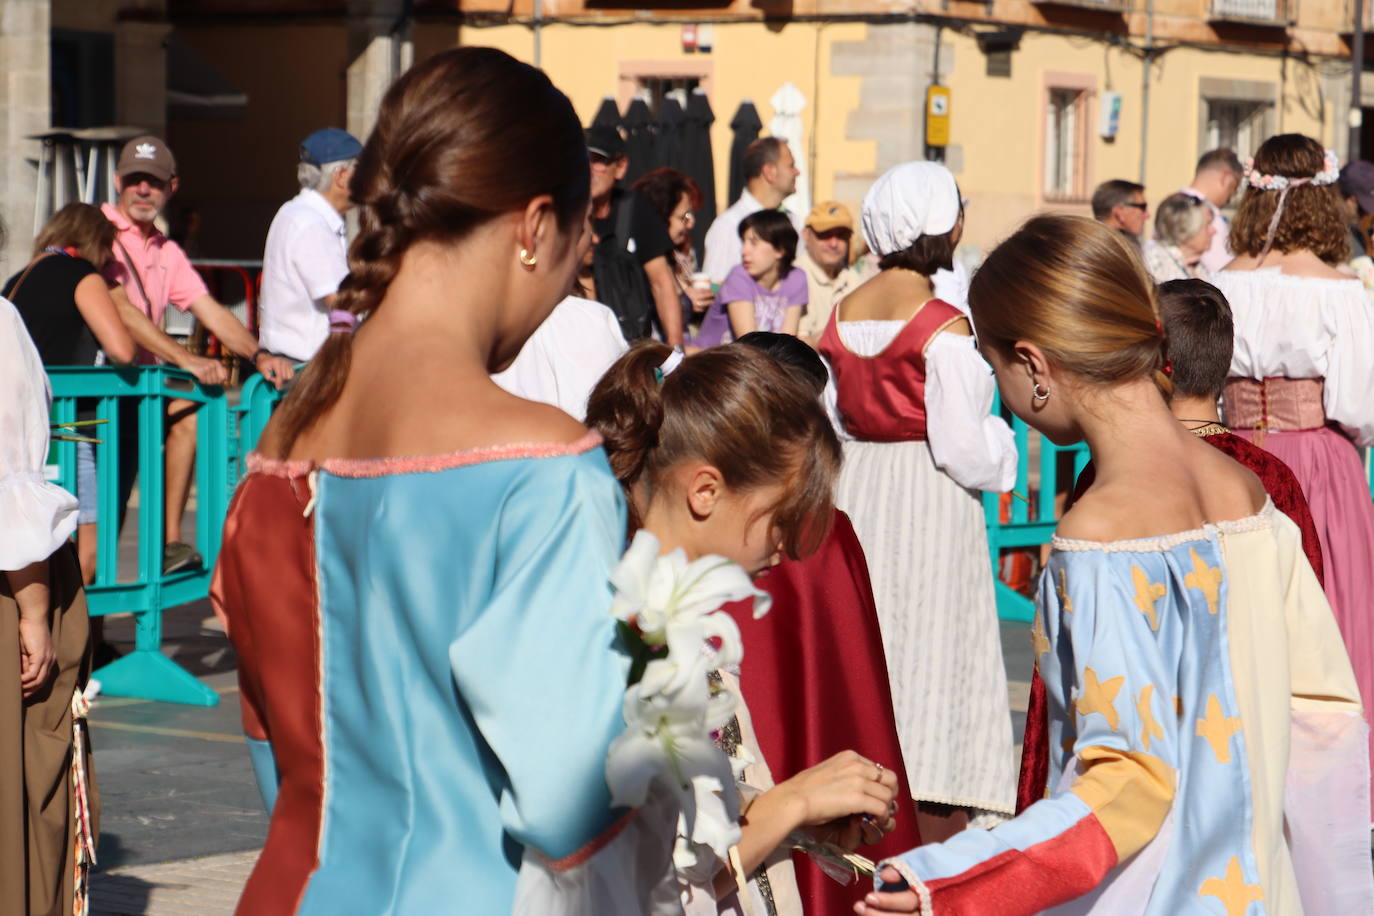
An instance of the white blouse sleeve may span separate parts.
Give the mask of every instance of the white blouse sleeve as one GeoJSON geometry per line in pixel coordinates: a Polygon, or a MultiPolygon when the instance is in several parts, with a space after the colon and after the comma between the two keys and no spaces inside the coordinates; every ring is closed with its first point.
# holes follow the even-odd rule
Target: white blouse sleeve
{"type": "Polygon", "coordinates": [[[927,436],[934,462],[959,484],[970,489],[1004,493],[1014,486],[1018,457],[1013,433],[1004,420],[990,414],[996,384],[991,369],[978,352],[973,337],[941,332],[930,344],[926,353],[926,389],[927,436]]]}
{"type": "Polygon", "coordinates": [[[19,570],[36,561],[47,559],[71,534],[77,522],[77,499],[61,488],[45,480],[43,472],[49,445],[49,414],[51,395],[46,373],[19,314],[8,301],[0,297],[0,570],[19,570]]]}
{"type": "Polygon", "coordinates": [[[1329,420],[1333,421],[1360,446],[1374,446],[1374,367],[1374,322],[1368,297],[1362,286],[1351,283],[1351,294],[1323,304],[1322,316],[1329,341],[1329,346],[1323,392],[1324,409],[1329,420]]]}
{"type": "Polygon", "coordinates": [[[853,440],[853,436],[847,432],[838,407],[838,396],[833,369],[826,358],[822,354],[821,358],[827,370],[828,380],[822,396],[822,404],[838,438],[842,441],[853,440]]]}

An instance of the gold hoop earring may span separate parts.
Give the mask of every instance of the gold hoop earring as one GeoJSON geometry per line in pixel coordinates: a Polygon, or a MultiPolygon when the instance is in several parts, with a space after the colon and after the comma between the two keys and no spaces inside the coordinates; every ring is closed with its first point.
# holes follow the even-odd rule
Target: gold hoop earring
{"type": "Polygon", "coordinates": [[[521,264],[526,267],[532,267],[536,266],[538,259],[536,254],[529,252],[526,248],[521,248],[518,256],[521,264]]]}
{"type": "Polygon", "coordinates": [[[1044,389],[1042,394],[1042,387],[1038,381],[1034,383],[1032,391],[1033,398],[1037,401],[1043,402],[1048,400],[1050,396],[1050,390],[1047,388],[1044,389]]]}

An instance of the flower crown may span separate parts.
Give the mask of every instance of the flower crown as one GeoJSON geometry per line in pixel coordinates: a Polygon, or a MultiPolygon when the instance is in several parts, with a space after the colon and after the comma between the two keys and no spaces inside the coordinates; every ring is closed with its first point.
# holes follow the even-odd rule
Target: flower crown
{"type": "Polygon", "coordinates": [[[1335,183],[1339,177],[1339,161],[1335,152],[1328,148],[1325,152],[1324,169],[1313,176],[1304,178],[1291,178],[1287,176],[1261,174],[1255,170],[1253,156],[1245,160],[1245,178],[1248,186],[1262,190],[1283,190],[1304,185],[1323,186],[1335,183]]]}

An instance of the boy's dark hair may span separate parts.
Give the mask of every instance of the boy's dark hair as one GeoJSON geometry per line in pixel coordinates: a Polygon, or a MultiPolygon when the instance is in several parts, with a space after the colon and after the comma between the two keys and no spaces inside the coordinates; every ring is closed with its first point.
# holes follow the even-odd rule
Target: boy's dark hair
{"type": "Polygon", "coordinates": [[[780,260],[779,277],[784,277],[791,269],[796,256],[799,238],[796,230],[788,216],[781,211],[764,209],[745,217],[741,222],[738,230],[741,240],[747,230],[751,229],[765,242],[782,252],[780,260]]]}
{"type": "Polygon", "coordinates": [[[823,393],[829,380],[829,375],[824,363],[814,349],[793,335],[773,332],[755,331],[739,337],[735,343],[762,351],[783,365],[787,370],[814,387],[818,396],[823,393]]]}
{"type": "Polygon", "coordinates": [[[1221,393],[1229,373],[1234,342],[1234,332],[1231,308],[1223,293],[1211,284],[1199,279],[1178,279],[1160,284],[1157,289],[1160,319],[1166,335],[1166,350],[1172,366],[1172,378],[1175,396],[1217,398],[1221,393]]]}

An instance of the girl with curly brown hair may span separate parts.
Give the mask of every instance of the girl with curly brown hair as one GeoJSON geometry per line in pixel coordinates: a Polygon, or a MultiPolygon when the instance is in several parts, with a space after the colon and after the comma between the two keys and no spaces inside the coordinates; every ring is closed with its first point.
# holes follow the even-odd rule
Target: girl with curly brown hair
{"type": "Polygon", "coordinates": [[[1374,444],[1374,321],[1362,283],[1337,267],[1346,261],[1348,244],[1333,158],[1317,141],[1295,133],[1272,137],[1261,146],[1247,172],[1248,185],[1231,228],[1230,243],[1237,258],[1213,280],[1232,304],[1236,342],[1224,402],[1224,418],[1233,431],[1275,454],[1290,466],[1305,491],[1320,538],[1326,571],[1325,588],[1350,655],[1366,708],[1374,699],[1374,619],[1368,612],[1369,595],[1374,592],[1374,511],[1358,448],[1374,444]]]}

